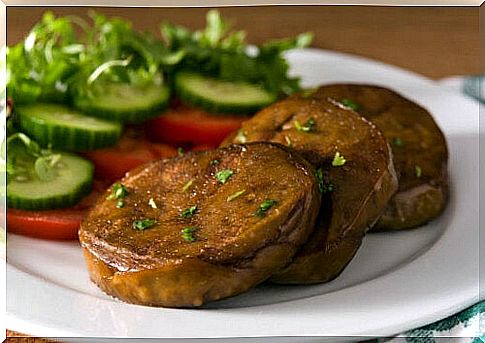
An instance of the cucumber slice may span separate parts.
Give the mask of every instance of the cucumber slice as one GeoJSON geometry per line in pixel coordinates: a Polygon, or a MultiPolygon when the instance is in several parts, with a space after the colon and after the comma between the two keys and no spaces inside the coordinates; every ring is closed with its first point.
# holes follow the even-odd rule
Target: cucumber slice
{"type": "Polygon", "coordinates": [[[192,72],[179,72],[175,77],[175,86],[178,96],[185,101],[213,113],[232,113],[251,114],[277,100],[276,95],[269,92],[259,86],[244,82],[234,82],[217,79],[192,72]]]}
{"type": "Polygon", "coordinates": [[[15,177],[7,182],[7,201],[8,207],[29,210],[42,210],[69,207],[73,206],[84,196],[90,193],[93,176],[94,168],[93,164],[89,161],[73,154],[65,153],[58,153],[62,156],[55,168],[56,177],[49,181],[40,180],[34,170],[29,172],[27,176],[15,177]]]}
{"type": "Polygon", "coordinates": [[[105,120],[88,116],[66,106],[55,104],[40,103],[36,104],[15,107],[21,129],[43,146],[47,146],[51,144],[52,148],[56,148],[64,150],[76,151],[89,150],[114,145],[121,135],[122,127],[120,123],[105,120]]]}
{"type": "Polygon", "coordinates": [[[117,121],[131,123],[137,123],[145,121],[150,118],[159,115],[160,111],[168,107],[170,96],[170,91],[168,87],[164,85],[158,86],[138,87],[125,83],[105,83],[99,86],[102,91],[99,95],[88,97],[78,97],[74,96],[74,106],[79,109],[94,116],[101,117],[117,121]]]}

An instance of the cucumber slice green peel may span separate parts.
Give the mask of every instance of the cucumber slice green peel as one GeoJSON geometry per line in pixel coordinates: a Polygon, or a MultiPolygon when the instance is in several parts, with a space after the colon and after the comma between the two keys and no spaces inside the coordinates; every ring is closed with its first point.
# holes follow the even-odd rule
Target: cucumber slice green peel
{"type": "Polygon", "coordinates": [[[193,72],[183,71],[175,75],[175,88],[178,96],[183,100],[194,105],[202,108],[212,113],[232,113],[251,114],[277,100],[277,96],[257,85],[244,82],[237,82],[218,79],[193,72]]]}
{"type": "Polygon", "coordinates": [[[37,104],[18,106],[16,110],[17,119],[21,130],[25,132],[43,146],[51,146],[52,148],[73,151],[79,151],[95,149],[114,145],[118,140],[122,131],[122,124],[85,115],[78,111],[63,105],[42,103],[37,104]]]}
{"type": "Polygon", "coordinates": [[[94,167],[90,161],[73,154],[61,152],[54,152],[40,148],[38,144],[22,133],[18,133],[9,137],[7,141],[7,207],[28,210],[43,210],[68,207],[75,205],[81,198],[90,192],[92,183],[94,167]]]}
{"type": "Polygon", "coordinates": [[[80,110],[93,116],[99,117],[121,122],[132,123],[137,123],[145,121],[160,114],[160,112],[168,107],[170,99],[170,90],[168,86],[164,85],[158,85],[138,86],[127,83],[119,83],[98,81],[95,86],[97,90],[92,94],[78,95],[74,95],[74,106],[80,110]]]}

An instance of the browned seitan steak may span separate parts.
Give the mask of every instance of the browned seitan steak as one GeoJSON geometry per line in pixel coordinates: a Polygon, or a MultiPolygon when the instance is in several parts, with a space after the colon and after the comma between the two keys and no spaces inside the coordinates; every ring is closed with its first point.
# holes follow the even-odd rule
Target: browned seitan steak
{"type": "Polygon", "coordinates": [[[382,133],[371,123],[359,115],[338,104],[324,100],[312,99],[301,96],[292,96],[273,105],[259,112],[251,119],[243,123],[241,130],[226,139],[223,144],[260,141],[269,141],[284,144],[299,153],[317,168],[321,168],[324,179],[321,190],[325,193],[316,228],[307,242],[298,253],[291,264],[273,276],[271,280],[279,283],[300,284],[326,282],[336,277],[352,259],[361,244],[365,232],[380,217],[387,203],[398,187],[389,147],[382,133]]]}
{"type": "Polygon", "coordinates": [[[386,88],[366,85],[348,84],[338,84],[320,87],[311,97],[325,99],[330,98],[348,105],[360,114],[373,122],[383,133],[393,150],[394,162],[399,181],[399,189],[388,205],[383,215],[374,228],[378,230],[395,230],[412,228],[426,223],[438,216],[446,206],[448,195],[448,176],[447,167],[448,153],[445,137],[428,111],[413,102],[386,88]]]}
{"type": "Polygon", "coordinates": [[[278,270],[286,266],[314,228],[321,200],[314,169],[307,161],[280,145],[265,143],[242,144],[216,150],[193,153],[171,159],[153,162],[128,173],[114,189],[118,193],[108,190],[82,223],[79,235],[91,279],[106,293],[128,302],[152,306],[191,307],[238,294],[265,280],[278,270]]]}

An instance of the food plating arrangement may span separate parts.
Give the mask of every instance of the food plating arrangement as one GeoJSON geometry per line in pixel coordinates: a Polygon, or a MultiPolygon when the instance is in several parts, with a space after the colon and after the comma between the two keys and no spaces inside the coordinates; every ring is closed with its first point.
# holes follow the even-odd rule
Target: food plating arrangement
{"type": "Polygon", "coordinates": [[[342,83],[303,88],[298,77],[291,77],[285,51],[309,47],[313,34],[307,33],[254,46],[246,44],[245,31],[233,31],[217,11],[208,11],[206,28],[196,31],[169,23],[161,23],[161,38],[134,30],[127,20],[91,13],[89,21],[74,16],[56,17],[48,11],[22,42],[6,50],[7,83],[7,134],[2,151],[7,166],[7,232],[43,239],[79,241],[91,280],[106,294],[132,304],[168,307],[196,307],[245,292],[263,282],[293,285],[324,283],[335,279],[354,258],[367,232],[406,230],[420,227],[441,215],[448,201],[448,153],[446,139],[428,110],[390,89],[370,84],[342,83]]]}

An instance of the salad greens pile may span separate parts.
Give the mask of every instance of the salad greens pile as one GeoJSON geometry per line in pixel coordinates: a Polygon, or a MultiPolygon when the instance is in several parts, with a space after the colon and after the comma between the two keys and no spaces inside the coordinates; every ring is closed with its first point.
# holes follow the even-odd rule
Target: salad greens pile
{"type": "Polygon", "coordinates": [[[230,31],[230,26],[217,11],[208,11],[206,28],[193,32],[184,27],[164,22],[161,28],[163,41],[148,33],[142,33],[133,29],[131,23],[119,18],[109,18],[97,13],[90,13],[91,23],[74,16],[56,17],[50,12],[46,12],[40,22],[32,28],[25,40],[7,49],[7,69],[6,82],[9,96],[17,103],[30,103],[38,101],[68,103],[72,97],[88,96],[101,91],[105,82],[126,83],[141,87],[152,84],[170,83],[175,72],[181,69],[191,69],[219,78],[232,81],[244,81],[260,85],[275,94],[287,95],[299,90],[299,79],[288,77],[288,65],[282,54],[286,50],[308,46],[312,39],[312,34],[305,33],[293,38],[271,41],[260,46],[250,47],[246,43],[244,31],[230,31]]]}
{"type": "MultiPolygon", "coordinates": [[[[10,207],[28,210],[41,210],[72,206],[90,191],[93,178],[93,164],[83,157],[70,153],[104,148],[116,144],[126,123],[141,123],[157,116],[168,107],[173,93],[184,102],[212,113],[250,114],[282,97],[299,90],[299,79],[288,76],[289,65],[282,54],[289,49],[305,47],[310,44],[313,35],[305,33],[293,38],[270,41],[260,46],[248,46],[245,31],[233,31],[217,11],[208,11],[206,28],[195,31],[169,23],[161,24],[161,39],[150,33],[136,31],[129,21],[119,18],[111,18],[92,12],[87,20],[74,16],[57,17],[47,11],[22,42],[2,49],[0,59],[0,81],[5,80],[6,87],[0,88],[0,95],[9,99],[2,112],[3,123],[7,128],[0,155],[9,187],[7,199],[10,207]]],[[[227,175],[217,175],[222,183],[231,176],[232,171],[223,170],[227,175]]],[[[123,207],[123,199],[118,199],[117,205],[123,207]]]]}
{"type": "Polygon", "coordinates": [[[282,95],[288,95],[299,90],[299,79],[288,77],[288,64],[282,55],[283,51],[308,46],[311,42],[313,37],[312,33],[304,33],[294,38],[270,41],[263,45],[255,47],[251,52],[245,40],[245,31],[229,31],[229,25],[220,15],[217,11],[209,11],[207,15],[207,24],[204,30],[192,32],[185,28],[168,23],[162,24],[162,34],[171,52],[180,59],[176,66],[180,68],[186,68],[204,72],[215,77],[232,81],[244,81],[261,85],[271,92],[282,95]]]}

